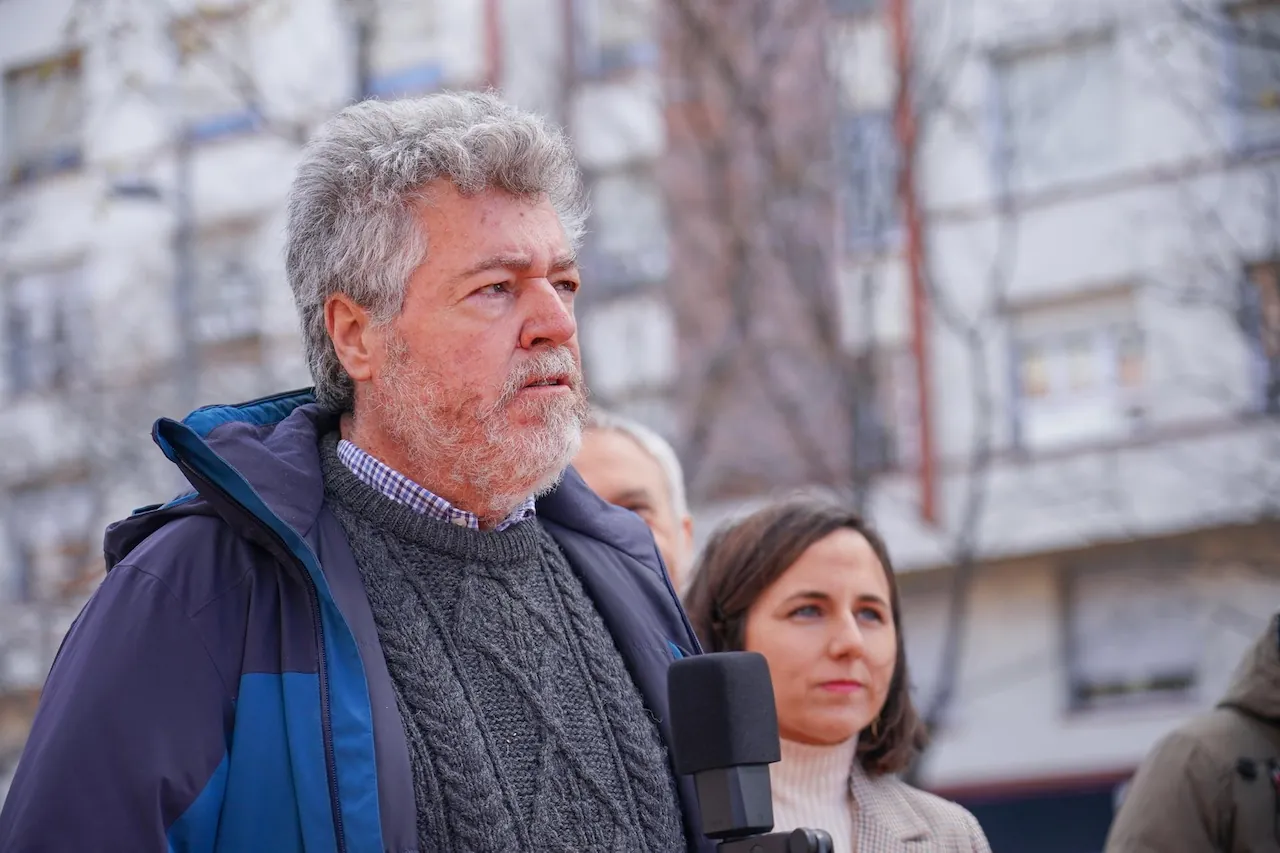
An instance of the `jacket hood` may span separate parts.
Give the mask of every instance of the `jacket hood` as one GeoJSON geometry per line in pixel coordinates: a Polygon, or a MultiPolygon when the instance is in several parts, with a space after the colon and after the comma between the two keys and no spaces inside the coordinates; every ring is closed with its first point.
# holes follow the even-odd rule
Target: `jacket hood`
{"type": "Polygon", "coordinates": [[[1280,612],[1272,617],[1268,626],[1239,664],[1233,677],[1232,684],[1220,705],[1239,709],[1254,717],[1280,723],[1280,612]]]}
{"type": "Polygon", "coordinates": [[[323,497],[323,484],[317,447],[320,435],[337,427],[337,416],[316,405],[309,388],[235,405],[203,407],[180,421],[165,418],[155,421],[151,438],[187,478],[193,489],[166,503],[143,507],[107,528],[104,546],[109,571],[152,533],[171,520],[191,515],[220,516],[248,535],[252,517],[274,516],[305,535],[318,515],[323,497]],[[234,509],[250,503],[249,513],[234,509]]]}

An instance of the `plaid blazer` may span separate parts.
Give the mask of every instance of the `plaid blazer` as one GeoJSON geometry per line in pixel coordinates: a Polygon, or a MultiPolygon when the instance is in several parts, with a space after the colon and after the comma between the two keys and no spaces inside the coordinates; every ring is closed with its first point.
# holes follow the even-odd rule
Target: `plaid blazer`
{"type": "Polygon", "coordinates": [[[868,777],[859,763],[855,762],[850,779],[851,790],[855,805],[854,827],[856,853],[992,853],[986,837],[974,816],[961,806],[910,786],[894,776],[868,777]]]}

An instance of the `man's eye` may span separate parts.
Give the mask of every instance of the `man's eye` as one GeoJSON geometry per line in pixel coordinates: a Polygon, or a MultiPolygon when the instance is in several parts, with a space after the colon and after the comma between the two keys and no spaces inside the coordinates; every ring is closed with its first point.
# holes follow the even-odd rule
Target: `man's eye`
{"type": "Polygon", "coordinates": [[[580,286],[579,282],[572,280],[563,280],[556,283],[556,287],[571,293],[575,293],[579,290],[580,286]]]}
{"type": "Polygon", "coordinates": [[[477,292],[484,295],[497,295],[509,292],[510,289],[507,283],[495,283],[482,288],[477,292]]]}

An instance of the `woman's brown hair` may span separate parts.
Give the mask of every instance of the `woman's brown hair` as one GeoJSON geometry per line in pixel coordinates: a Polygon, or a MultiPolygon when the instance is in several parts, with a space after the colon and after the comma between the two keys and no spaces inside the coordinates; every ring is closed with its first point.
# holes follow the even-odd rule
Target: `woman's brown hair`
{"type": "Polygon", "coordinates": [[[870,776],[903,771],[926,743],[925,731],[911,700],[898,590],[892,564],[883,540],[858,513],[832,502],[810,498],[793,498],[760,509],[745,518],[721,527],[711,536],[700,557],[684,604],[700,641],[707,652],[743,651],[747,616],[757,599],[798,560],[805,549],[844,527],[863,535],[883,567],[890,593],[890,605],[896,636],[896,663],[884,705],[874,724],[860,732],[856,756],[864,769],[870,776]]]}

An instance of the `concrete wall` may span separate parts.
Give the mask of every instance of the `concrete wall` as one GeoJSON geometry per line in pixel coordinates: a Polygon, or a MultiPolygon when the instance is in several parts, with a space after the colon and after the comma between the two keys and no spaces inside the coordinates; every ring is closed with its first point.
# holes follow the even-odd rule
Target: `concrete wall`
{"type": "MultiPolygon", "coordinates": [[[[955,706],[945,731],[937,738],[925,766],[928,785],[945,788],[1132,770],[1158,738],[1193,714],[1213,706],[1224,693],[1237,662],[1264,629],[1280,601],[1280,564],[1273,558],[1279,528],[1217,530],[1177,541],[1193,563],[1187,576],[1169,570],[1169,583],[1187,583],[1195,601],[1195,617],[1177,630],[1196,634],[1199,644],[1197,684],[1191,695],[1174,699],[1152,698],[1123,707],[1073,710],[1069,701],[1064,626],[1067,615],[1061,573],[1076,565],[1115,558],[1117,551],[1086,550],[1003,562],[982,568],[973,587],[955,706]]],[[[945,600],[937,577],[912,576],[904,584],[905,629],[920,698],[930,695],[941,650],[945,600]]],[[[1136,543],[1117,552],[1141,558],[1145,546],[1136,543]]],[[[1119,632],[1130,626],[1112,625],[1119,632]]]]}

